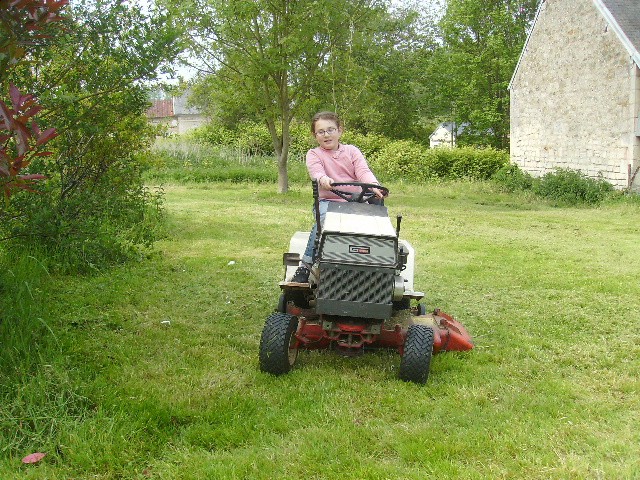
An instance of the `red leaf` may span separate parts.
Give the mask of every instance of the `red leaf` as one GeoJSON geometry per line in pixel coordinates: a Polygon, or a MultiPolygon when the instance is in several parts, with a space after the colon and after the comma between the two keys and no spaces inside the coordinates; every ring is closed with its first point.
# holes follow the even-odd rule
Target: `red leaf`
{"type": "Polygon", "coordinates": [[[58,134],[55,128],[50,128],[38,135],[37,139],[36,146],[40,146],[46,143],[57,136],[58,136],[58,134]]]}
{"type": "Polygon", "coordinates": [[[13,122],[13,110],[9,109],[4,102],[0,101],[0,115],[3,119],[3,128],[9,130],[13,122]]]}
{"type": "Polygon", "coordinates": [[[42,134],[38,125],[35,121],[32,121],[31,126],[31,130],[36,137],[39,138],[41,135],[42,134]]]}
{"type": "Polygon", "coordinates": [[[25,175],[21,175],[18,177],[22,180],[44,180],[48,177],[42,174],[27,174],[25,175]]]}
{"type": "Polygon", "coordinates": [[[38,114],[43,108],[39,105],[35,105],[21,115],[21,117],[25,117],[25,121],[29,118],[34,116],[38,114]]]}
{"type": "Polygon", "coordinates": [[[14,107],[14,108],[18,108],[16,106],[20,105],[20,101],[22,96],[18,88],[12,83],[11,82],[9,91],[11,100],[14,107]]]}
{"type": "Polygon", "coordinates": [[[32,464],[40,462],[45,456],[46,454],[44,453],[39,452],[28,455],[22,459],[22,463],[27,464],[32,464]]]}
{"type": "Polygon", "coordinates": [[[24,8],[29,2],[29,0],[15,0],[11,2],[10,1],[10,6],[13,7],[24,8]]]}

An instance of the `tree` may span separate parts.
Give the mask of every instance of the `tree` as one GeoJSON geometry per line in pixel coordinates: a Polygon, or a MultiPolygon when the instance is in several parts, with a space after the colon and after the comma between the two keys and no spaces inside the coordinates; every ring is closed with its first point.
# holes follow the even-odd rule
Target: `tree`
{"type": "Polygon", "coordinates": [[[0,183],[6,202],[15,189],[31,190],[33,181],[45,179],[43,174],[21,174],[23,170],[27,169],[33,158],[50,155],[41,148],[57,135],[54,127],[41,132],[35,118],[42,108],[33,94],[23,94],[13,83],[8,83],[9,73],[29,55],[29,51],[36,47],[51,36],[47,34],[47,27],[62,20],[60,12],[69,0],[24,0],[20,2],[10,2],[6,0],[0,0],[0,31],[2,35],[0,42],[0,87],[2,92],[8,91],[8,103],[0,95],[0,183]]]}
{"type": "Polygon", "coordinates": [[[354,32],[361,31],[378,12],[384,11],[386,4],[381,0],[255,0],[195,0],[191,5],[182,8],[182,13],[187,19],[193,41],[192,50],[200,59],[203,72],[209,75],[203,78],[215,106],[238,112],[245,112],[264,121],[270,133],[278,163],[278,191],[288,191],[287,160],[291,143],[290,126],[294,116],[308,106],[318,74],[321,70],[331,68],[330,57],[332,51],[347,50],[354,32]]]}
{"type": "Polygon", "coordinates": [[[428,59],[428,65],[424,70],[423,84],[430,83],[433,87],[423,103],[428,110],[428,114],[438,116],[445,120],[469,124],[467,135],[471,142],[487,143],[500,148],[507,148],[509,127],[509,100],[507,87],[518,59],[536,10],[537,0],[448,0],[445,14],[440,23],[442,44],[428,59]]]}
{"type": "Polygon", "coordinates": [[[124,259],[139,245],[151,242],[153,227],[148,221],[159,200],[144,188],[136,154],[149,146],[155,133],[144,116],[148,103],[146,83],[156,78],[159,67],[171,60],[179,53],[178,31],[169,15],[161,10],[153,9],[145,13],[135,6],[118,0],[92,1],[77,0],[65,13],[64,31],[29,53],[29,63],[18,64],[10,70],[7,81],[20,86],[20,90],[35,92],[44,108],[40,113],[40,120],[44,127],[56,126],[59,136],[48,144],[52,154],[45,163],[42,157],[34,158],[29,168],[47,176],[48,180],[40,189],[41,195],[14,197],[8,210],[0,211],[0,240],[11,241],[52,247],[72,269],[77,262],[96,265],[124,259]]]}
{"type": "Polygon", "coordinates": [[[420,17],[414,9],[378,9],[359,30],[351,31],[347,47],[331,49],[327,62],[327,68],[321,70],[312,88],[312,97],[316,106],[331,105],[340,112],[348,127],[366,133],[377,133],[392,138],[408,138],[418,134],[419,111],[415,95],[415,80],[418,75],[415,51],[433,46],[434,39],[430,31],[418,23],[429,16],[420,17]]]}

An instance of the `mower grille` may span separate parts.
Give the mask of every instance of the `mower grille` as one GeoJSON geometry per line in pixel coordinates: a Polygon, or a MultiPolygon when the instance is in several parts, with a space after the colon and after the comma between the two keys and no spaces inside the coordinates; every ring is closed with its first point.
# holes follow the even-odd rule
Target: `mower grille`
{"type": "Polygon", "coordinates": [[[320,263],[320,279],[317,296],[317,312],[323,314],[382,319],[386,319],[391,316],[393,292],[394,286],[394,271],[390,269],[373,268],[346,266],[320,263]]]}
{"type": "Polygon", "coordinates": [[[374,265],[386,267],[393,267],[396,263],[396,239],[384,237],[361,237],[353,235],[325,235],[322,247],[322,260],[338,263],[348,263],[355,264],[374,265]]]}

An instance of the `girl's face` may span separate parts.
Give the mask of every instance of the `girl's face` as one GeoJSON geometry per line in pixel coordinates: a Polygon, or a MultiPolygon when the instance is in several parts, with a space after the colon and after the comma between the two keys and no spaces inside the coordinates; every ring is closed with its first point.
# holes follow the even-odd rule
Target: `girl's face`
{"type": "Polygon", "coordinates": [[[320,119],[316,121],[314,126],[315,138],[319,145],[321,147],[327,150],[337,150],[339,146],[339,141],[343,132],[342,128],[337,125],[335,121],[331,120],[320,119]]]}

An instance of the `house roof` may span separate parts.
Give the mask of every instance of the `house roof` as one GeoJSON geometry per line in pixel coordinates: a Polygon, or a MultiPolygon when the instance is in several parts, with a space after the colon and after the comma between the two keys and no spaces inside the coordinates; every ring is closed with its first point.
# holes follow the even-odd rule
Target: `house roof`
{"type": "MultiPolygon", "coordinates": [[[[597,10],[601,13],[626,49],[635,63],[640,67],[640,2],[637,0],[592,0],[597,10]]],[[[524,46],[508,87],[510,90],[520,65],[536,23],[546,0],[541,0],[524,46]]]]}
{"type": "Polygon", "coordinates": [[[147,116],[151,118],[160,118],[171,117],[174,115],[173,108],[173,101],[170,99],[166,100],[154,100],[151,107],[146,112],[147,116]]]}
{"type": "Polygon", "coordinates": [[[462,134],[466,128],[470,124],[466,123],[456,124],[452,122],[441,122],[436,128],[429,136],[430,140],[432,138],[442,129],[446,130],[449,134],[452,132],[454,125],[456,125],[456,134],[462,134]]]}
{"type": "Polygon", "coordinates": [[[173,102],[173,107],[175,115],[195,115],[200,114],[200,110],[196,108],[189,105],[188,101],[189,99],[190,91],[187,91],[179,97],[174,97],[173,102]]]}
{"type": "Polygon", "coordinates": [[[637,0],[593,0],[596,6],[616,33],[636,64],[640,67],[640,2],[637,0]]]}

